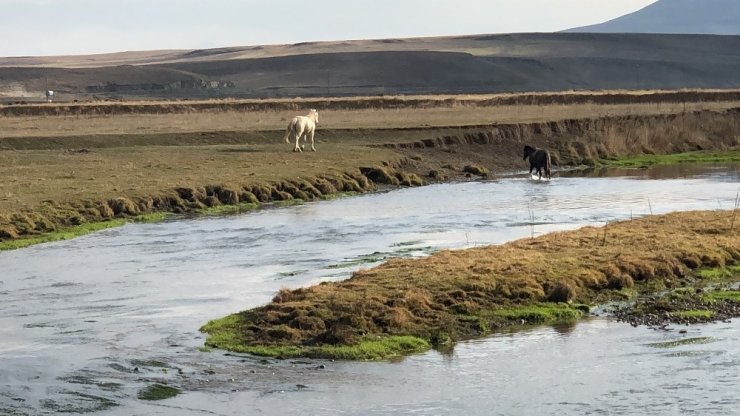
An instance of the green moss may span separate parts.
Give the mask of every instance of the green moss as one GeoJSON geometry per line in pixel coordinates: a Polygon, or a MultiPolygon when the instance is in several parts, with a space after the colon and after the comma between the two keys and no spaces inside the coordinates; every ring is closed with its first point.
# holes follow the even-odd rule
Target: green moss
{"type": "Polygon", "coordinates": [[[151,223],[161,221],[172,216],[174,214],[163,212],[156,212],[147,214],[139,215],[130,219],[115,219],[104,221],[88,223],[61,228],[57,230],[42,234],[12,240],[0,241],[0,251],[18,249],[27,247],[38,244],[57,241],[67,240],[106,229],[122,226],[132,221],[139,223],[151,223]]]}
{"type": "Polygon", "coordinates": [[[726,152],[692,152],[663,155],[643,155],[621,158],[610,160],[603,159],[599,161],[599,166],[610,167],[643,167],[655,165],[661,165],[685,163],[709,163],[736,162],[740,161],[740,151],[735,150],[726,152]]]}
{"type": "MultiPolygon", "coordinates": [[[[355,345],[323,345],[307,347],[287,346],[254,346],[244,345],[228,349],[233,351],[268,357],[293,358],[301,357],[363,361],[388,359],[425,351],[432,347],[430,343],[420,338],[409,336],[384,336],[364,339],[355,345]]],[[[212,340],[209,336],[208,344],[212,340]]]]}
{"type": "Polygon", "coordinates": [[[657,348],[673,348],[686,345],[702,344],[706,344],[714,341],[713,337],[696,337],[692,338],[688,338],[679,340],[647,344],[647,346],[657,348]]]}
{"type": "Polygon", "coordinates": [[[701,319],[705,319],[709,320],[714,318],[715,314],[713,311],[707,310],[687,310],[685,311],[675,312],[674,315],[680,318],[686,318],[693,319],[691,318],[701,319]]]}
{"type": "Polygon", "coordinates": [[[155,212],[151,213],[139,215],[133,218],[133,221],[139,223],[153,223],[162,221],[169,218],[173,217],[174,215],[173,213],[165,212],[155,212]]]}
{"type": "Polygon", "coordinates": [[[329,345],[307,346],[265,345],[248,345],[241,336],[241,314],[233,314],[223,318],[210,321],[199,330],[208,334],[205,346],[266,357],[294,358],[302,357],[349,360],[382,360],[425,351],[431,348],[430,343],[418,337],[406,336],[382,336],[365,338],[355,345],[329,345]]]}
{"type": "Polygon", "coordinates": [[[702,279],[707,280],[719,280],[737,277],[740,277],[740,265],[731,265],[725,267],[705,268],[701,268],[696,271],[696,275],[702,279]]]}
{"type": "Polygon", "coordinates": [[[206,342],[206,346],[219,348],[234,351],[245,344],[240,335],[238,337],[241,319],[241,317],[239,313],[229,315],[223,318],[212,320],[200,328],[200,331],[209,334],[208,338],[206,342]]]}
{"type": "Polygon", "coordinates": [[[707,302],[711,303],[719,301],[720,302],[727,302],[740,303],[740,291],[734,290],[719,290],[706,293],[702,296],[702,299],[707,302]]]}
{"type": "Polygon", "coordinates": [[[18,249],[28,247],[32,245],[56,241],[67,240],[84,235],[105,229],[117,227],[124,225],[128,220],[123,219],[114,219],[109,221],[90,223],[69,227],[41,235],[4,241],[0,241],[0,251],[18,249]]]}
{"type": "Polygon", "coordinates": [[[514,308],[504,308],[491,311],[485,314],[491,317],[501,318],[512,321],[520,321],[521,323],[532,324],[571,322],[578,320],[584,315],[584,309],[588,310],[588,307],[584,305],[572,305],[561,303],[541,303],[540,304],[512,307],[514,308]]]}
{"type": "Polygon", "coordinates": [[[148,386],[139,391],[138,398],[142,400],[161,400],[166,399],[177,396],[180,392],[180,390],[176,388],[165,385],[159,384],[154,384],[149,386],[148,386]]]}
{"type": "Polygon", "coordinates": [[[425,351],[431,348],[430,343],[420,338],[411,336],[385,336],[372,339],[364,339],[359,344],[350,346],[333,346],[329,345],[310,348],[306,356],[314,358],[328,358],[348,360],[381,360],[408,355],[425,351]]]}

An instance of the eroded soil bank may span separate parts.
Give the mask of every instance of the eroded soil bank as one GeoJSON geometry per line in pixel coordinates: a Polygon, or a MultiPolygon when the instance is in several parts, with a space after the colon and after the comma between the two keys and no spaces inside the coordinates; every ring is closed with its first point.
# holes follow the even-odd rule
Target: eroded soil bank
{"type": "MultiPolygon", "coordinates": [[[[740,262],[740,234],[735,211],[710,211],[675,213],[610,224],[603,228],[588,227],[574,231],[554,233],[533,239],[524,239],[501,245],[457,251],[443,251],[421,259],[393,259],[375,268],[355,272],[349,280],[293,290],[281,290],[268,305],[235,314],[207,324],[201,329],[209,334],[208,346],[261,355],[288,357],[296,356],[373,359],[410,353],[468,338],[483,336],[508,327],[534,323],[575,320],[589,310],[589,306],[671,288],[696,286],[706,279],[705,267],[727,274],[728,279],[738,279],[737,266],[740,262]]],[[[711,297],[714,302],[738,302],[737,291],[711,297]]]]}
{"type": "MultiPolygon", "coordinates": [[[[430,138],[407,142],[389,139],[387,143],[364,146],[356,141],[321,149],[327,155],[326,166],[310,158],[290,158],[284,147],[273,146],[271,136],[281,136],[279,132],[269,133],[265,147],[214,149],[214,156],[203,159],[197,147],[172,145],[155,150],[164,154],[162,164],[148,163],[145,176],[136,166],[152,152],[125,148],[111,156],[102,156],[89,149],[65,150],[63,155],[68,173],[61,172],[50,178],[51,173],[37,174],[44,158],[23,166],[23,180],[34,187],[45,186],[57,196],[39,195],[35,204],[12,206],[0,212],[0,242],[44,236],[55,232],[74,233],[80,225],[163,212],[189,213],[226,206],[247,208],[278,201],[313,200],[345,192],[366,192],[374,190],[380,185],[413,186],[434,182],[495,174],[528,167],[519,154],[524,143],[552,150],[554,162],[559,165],[595,165],[604,160],[639,154],[664,154],[692,151],[736,151],[740,142],[737,126],[740,119],[740,108],[720,112],[703,111],[663,116],[626,116],[539,123],[528,123],[435,130],[421,130],[411,136],[430,138]],[[130,178],[111,172],[111,179],[81,177],[76,171],[100,171],[112,163],[120,164],[122,172],[137,172],[140,177],[130,178]],[[180,152],[189,152],[187,157],[204,162],[203,175],[193,174],[192,167],[167,164],[169,159],[178,160],[180,152]],[[247,174],[244,166],[257,161],[273,166],[289,164],[283,171],[255,170],[247,174]],[[65,196],[64,189],[86,189],[87,197],[65,196]],[[224,174],[208,175],[217,168],[223,170],[224,174]],[[153,179],[155,184],[145,188],[143,184],[153,179]],[[168,177],[157,182],[157,176],[168,177]]],[[[20,185],[12,191],[23,193],[20,185]]],[[[383,136],[393,136],[387,131],[382,131],[383,136]]]]}
{"type": "Polygon", "coordinates": [[[140,114],[158,114],[189,113],[203,111],[257,111],[298,110],[306,108],[336,109],[419,108],[462,106],[484,107],[512,105],[568,105],[586,103],[599,105],[605,104],[670,103],[735,101],[740,100],[740,90],[698,90],[664,91],[655,90],[630,92],[621,91],[553,93],[531,93],[457,96],[453,95],[399,96],[378,96],[339,98],[248,100],[230,100],[146,102],[123,103],[111,102],[39,104],[18,103],[7,105],[0,105],[0,116],[32,116],[140,114]]]}

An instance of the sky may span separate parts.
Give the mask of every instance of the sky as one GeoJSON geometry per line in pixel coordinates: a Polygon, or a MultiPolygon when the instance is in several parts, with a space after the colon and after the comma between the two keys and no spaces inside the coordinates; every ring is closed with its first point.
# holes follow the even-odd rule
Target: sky
{"type": "Polygon", "coordinates": [[[387,38],[523,32],[551,32],[605,21],[637,10],[651,4],[653,0],[240,0],[0,0],[0,56],[27,56],[85,54],[140,50],[171,49],[190,49],[304,42],[308,41],[387,38]]]}

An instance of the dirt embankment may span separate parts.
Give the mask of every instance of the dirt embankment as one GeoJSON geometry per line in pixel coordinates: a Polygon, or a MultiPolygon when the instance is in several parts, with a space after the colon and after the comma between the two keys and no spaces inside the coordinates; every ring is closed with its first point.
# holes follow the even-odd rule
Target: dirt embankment
{"type": "MultiPolygon", "coordinates": [[[[341,192],[365,192],[376,189],[377,185],[414,186],[430,182],[473,176],[477,172],[484,176],[489,168],[495,173],[526,168],[520,151],[524,143],[552,149],[554,161],[560,165],[594,164],[600,159],[639,154],[661,154],[700,150],[726,150],[740,146],[740,108],[721,112],[706,111],[666,116],[636,116],[562,121],[549,123],[529,123],[460,129],[459,133],[433,138],[434,130],[429,131],[431,138],[409,143],[381,145],[395,150],[399,155],[393,160],[377,166],[359,166],[339,172],[293,180],[281,180],[254,182],[245,177],[244,182],[236,185],[214,184],[161,190],[158,194],[141,197],[133,197],[123,194],[100,200],[75,201],[63,203],[47,202],[35,207],[0,213],[0,241],[51,232],[67,226],[162,211],[184,213],[225,204],[260,203],[298,199],[311,200],[341,192]]],[[[177,152],[177,146],[172,146],[172,152],[177,152]]]]}
{"type": "Polygon", "coordinates": [[[215,111],[253,112],[262,111],[302,110],[306,108],[315,108],[323,110],[407,109],[463,106],[486,107],[526,105],[621,104],[721,102],[740,101],[740,90],[686,90],[684,91],[648,91],[644,92],[546,93],[486,95],[463,98],[450,96],[420,96],[329,98],[282,100],[230,100],[166,102],[130,102],[30,104],[19,103],[0,107],[0,116],[68,116],[134,114],[173,114],[215,111]]]}
{"type": "Polygon", "coordinates": [[[465,129],[457,133],[405,143],[390,143],[377,146],[393,149],[407,156],[409,160],[407,168],[418,174],[438,178],[442,178],[460,173],[456,167],[472,163],[491,168],[495,173],[507,170],[524,168],[521,151],[524,143],[551,150],[554,164],[562,166],[586,165],[593,166],[601,159],[605,159],[644,154],[668,154],[702,150],[723,151],[740,146],[740,109],[733,109],[722,112],[705,111],[655,116],[626,116],[571,120],[542,123],[525,123],[498,125],[465,129]]]}

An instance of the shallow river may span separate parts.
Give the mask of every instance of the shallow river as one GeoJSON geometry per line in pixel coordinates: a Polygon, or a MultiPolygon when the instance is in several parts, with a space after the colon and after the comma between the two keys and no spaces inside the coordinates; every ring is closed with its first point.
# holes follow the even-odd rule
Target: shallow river
{"type": "Polygon", "coordinates": [[[201,349],[204,339],[197,329],[208,320],[268,302],[278,289],[347,278],[353,269],[370,266],[391,256],[420,256],[444,248],[465,248],[627,218],[679,210],[731,209],[740,187],[740,165],[718,167],[680,167],[611,172],[597,176],[563,172],[550,182],[537,182],[519,175],[491,181],[434,185],[217,218],[185,219],[154,224],[134,224],[71,240],[0,253],[0,415],[53,414],[64,412],[121,415],[288,415],[323,415],[412,414],[416,415],[571,414],[738,414],[740,405],[740,321],[688,327],[688,334],[632,327],[599,317],[567,327],[544,327],[457,344],[452,351],[433,351],[394,362],[359,363],[310,360],[276,361],[201,349]],[[180,396],[162,401],[138,400],[138,391],[157,382],[182,389],[180,396]],[[666,349],[648,345],[655,342],[702,336],[709,342],[666,349]]]}

